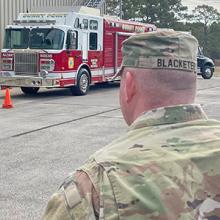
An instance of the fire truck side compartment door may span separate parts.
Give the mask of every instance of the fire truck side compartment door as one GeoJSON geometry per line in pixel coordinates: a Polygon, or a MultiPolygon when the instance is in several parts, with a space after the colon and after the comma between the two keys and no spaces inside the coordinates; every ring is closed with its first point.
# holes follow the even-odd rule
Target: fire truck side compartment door
{"type": "Polygon", "coordinates": [[[83,62],[88,61],[88,33],[87,32],[83,32],[82,35],[82,56],[83,62]]]}

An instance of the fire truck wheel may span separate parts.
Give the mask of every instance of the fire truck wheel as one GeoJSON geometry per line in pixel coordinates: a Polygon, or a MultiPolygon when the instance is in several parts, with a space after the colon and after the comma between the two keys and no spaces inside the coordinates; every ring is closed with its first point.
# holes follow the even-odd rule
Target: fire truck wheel
{"type": "Polygon", "coordinates": [[[25,94],[29,95],[33,95],[37,93],[39,89],[38,87],[21,87],[22,92],[25,94]]]}
{"type": "Polygon", "coordinates": [[[79,72],[77,79],[77,82],[76,86],[69,88],[71,89],[71,93],[74,95],[83,96],[81,95],[86,95],[89,89],[90,83],[90,78],[89,73],[86,69],[82,68],[79,72]]]}

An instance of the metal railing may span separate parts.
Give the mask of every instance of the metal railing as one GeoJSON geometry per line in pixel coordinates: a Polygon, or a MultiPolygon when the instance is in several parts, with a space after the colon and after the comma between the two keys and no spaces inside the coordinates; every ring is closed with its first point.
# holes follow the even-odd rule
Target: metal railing
{"type": "Polygon", "coordinates": [[[75,1],[72,6],[86,6],[87,4],[90,0],[75,0],[75,1]]]}
{"type": "Polygon", "coordinates": [[[90,0],[87,4],[88,7],[99,8],[100,10],[103,6],[105,2],[105,0],[90,0]]]}
{"type": "Polygon", "coordinates": [[[104,8],[105,0],[75,0],[75,3],[74,1],[73,6],[85,6],[95,8],[101,9],[103,6],[104,8]]]}

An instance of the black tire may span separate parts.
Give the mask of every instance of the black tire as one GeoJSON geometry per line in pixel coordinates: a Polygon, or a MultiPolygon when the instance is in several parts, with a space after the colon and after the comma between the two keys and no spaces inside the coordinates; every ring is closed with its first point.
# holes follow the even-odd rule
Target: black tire
{"type": "Polygon", "coordinates": [[[205,65],[207,66],[204,66],[202,70],[202,74],[201,74],[204,79],[211,79],[213,75],[213,71],[212,67],[205,65]]]}
{"type": "Polygon", "coordinates": [[[33,95],[37,94],[38,90],[39,92],[39,87],[21,87],[22,92],[27,95],[33,95]]]}
{"type": "Polygon", "coordinates": [[[89,73],[86,69],[82,68],[79,72],[77,78],[77,82],[76,86],[74,86],[70,87],[71,93],[74,95],[81,96],[86,95],[88,91],[90,86],[90,82],[91,82],[89,73]]]}

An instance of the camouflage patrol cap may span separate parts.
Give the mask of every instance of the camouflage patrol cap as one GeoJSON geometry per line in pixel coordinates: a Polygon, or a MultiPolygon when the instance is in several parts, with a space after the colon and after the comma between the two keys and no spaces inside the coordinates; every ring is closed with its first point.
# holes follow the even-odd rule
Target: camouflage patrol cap
{"type": "Polygon", "coordinates": [[[198,43],[197,39],[188,33],[179,32],[172,30],[165,30],[163,31],[156,31],[133,35],[123,42],[122,52],[123,54],[123,60],[119,71],[114,77],[120,76],[124,67],[142,68],[149,69],[173,69],[190,72],[196,72],[196,68],[197,54],[198,43]]]}

